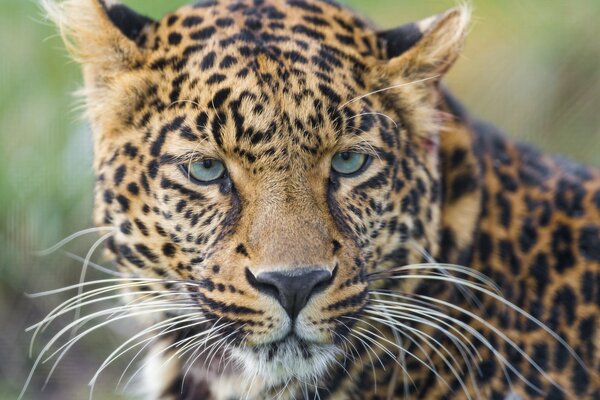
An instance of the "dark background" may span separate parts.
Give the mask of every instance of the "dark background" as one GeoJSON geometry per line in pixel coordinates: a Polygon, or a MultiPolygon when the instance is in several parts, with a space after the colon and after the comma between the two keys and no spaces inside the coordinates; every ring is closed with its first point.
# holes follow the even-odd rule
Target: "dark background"
{"type": "MultiPolygon", "coordinates": [[[[33,251],[48,247],[74,232],[91,226],[90,214],[92,206],[91,135],[71,94],[81,85],[79,68],[69,60],[52,26],[45,22],[37,3],[31,0],[0,0],[0,399],[14,399],[24,382],[33,361],[27,358],[27,342],[31,336],[23,331],[68,296],[62,294],[32,301],[23,294],[57,288],[77,282],[81,265],[60,252],[47,257],[37,257],[33,251]]],[[[498,125],[514,137],[534,143],[550,152],[559,152],[588,163],[600,165],[600,0],[474,0],[474,23],[465,53],[447,79],[448,85],[473,113],[498,125]]],[[[74,348],[61,364],[44,392],[39,391],[48,369],[45,365],[36,374],[26,399],[87,399],[87,383],[102,361],[134,328],[125,324],[90,337],[74,348]]],[[[347,0],[348,4],[369,16],[383,27],[390,27],[438,13],[457,3],[450,0],[347,0]]],[[[143,13],[156,17],[186,2],[179,0],[132,0],[125,2],[143,13]]],[[[114,393],[114,374],[120,374],[118,365],[105,375],[94,395],[99,400],[124,398],[114,393]]],[[[68,245],[67,250],[83,256],[98,236],[89,234],[68,245]]],[[[104,276],[92,272],[90,279],[104,276]]]]}

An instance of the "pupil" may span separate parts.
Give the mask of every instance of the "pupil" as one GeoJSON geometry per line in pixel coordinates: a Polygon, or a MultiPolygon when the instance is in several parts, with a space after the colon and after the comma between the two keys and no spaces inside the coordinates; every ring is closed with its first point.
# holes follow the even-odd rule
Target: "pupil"
{"type": "Polygon", "coordinates": [[[206,169],[210,169],[213,165],[213,161],[211,160],[204,160],[203,163],[203,167],[206,169]]]}
{"type": "Polygon", "coordinates": [[[344,152],[342,153],[341,154],[341,158],[345,161],[346,161],[350,160],[351,156],[352,155],[348,152],[344,152]]]}

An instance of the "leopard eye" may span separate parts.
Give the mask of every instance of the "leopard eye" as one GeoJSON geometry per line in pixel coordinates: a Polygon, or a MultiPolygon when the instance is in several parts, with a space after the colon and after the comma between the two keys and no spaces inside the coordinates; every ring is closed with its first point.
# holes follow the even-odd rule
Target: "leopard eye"
{"type": "Polygon", "coordinates": [[[202,183],[209,183],[214,182],[222,178],[226,174],[226,169],[222,161],[212,159],[207,159],[199,161],[180,165],[186,175],[196,181],[202,183]]]}
{"type": "Polygon", "coordinates": [[[338,174],[344,176],[350,176],[356,174],[362,170],[366,165],[370,157],[365,154],[353,152],[341,152],[334,155],[331,165],[333,170],[338,174]]]}

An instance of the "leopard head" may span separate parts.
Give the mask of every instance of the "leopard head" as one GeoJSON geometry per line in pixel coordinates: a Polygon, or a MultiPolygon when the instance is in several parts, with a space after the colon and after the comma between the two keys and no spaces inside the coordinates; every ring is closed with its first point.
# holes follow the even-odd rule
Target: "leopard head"
{"type": "Polygon", "coordinates": [[[469,10],[461,9],[382,33],[347,9],[328,1],[308,0],[213,1],[186,6],[157,21],[141,16],[121,4],[100,0],[69,0],[46,5],[61,30],[71,53],[84,67],[86,111],[93,130],[95,149],[95,222],[115,230],[108,242],[108,251],[121,269],[137,277],[154,280],[146,285],[184,296],[206,320],[195,332],[211,328],[243,370],[275,387],[294,378],[303,380],[324,374],[343,350],[369,299],[369,275],[391,267],[422,261],[424,253],[436,254],[439,248],[440,208],[438,137],[442,116],[438,108],[440,79],[462,51],[469,10]]]}

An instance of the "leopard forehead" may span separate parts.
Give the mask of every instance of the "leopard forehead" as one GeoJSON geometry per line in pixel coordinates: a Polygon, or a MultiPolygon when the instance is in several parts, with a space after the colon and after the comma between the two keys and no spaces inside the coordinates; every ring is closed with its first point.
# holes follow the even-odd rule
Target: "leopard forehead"
{"type": "MultiPolygon", "coordinates": [[[[328,152],[351,147],[370,139],[357,138],[355,134],[370,130],[375,124],[370,101],[344,105],[348,101],[367,91],[366,72],[369,65],[376,62],[378,45],[376,37],[365,22],[348,10],[328,2],[272,1],[254,1],[252,5],[238,2],[207,2],[184,7],[145,28],[136,40],[147,52],[145,62],[132,72],[136,88],[118,91],[131,103],[131,92],[135,93],[136,113],[127,112],[123,119],[133,123],[138,131],[154,126],[176,126],[181,132],[178,139],[161,146],[166,132],[158,130],[149,140],[156,140],[153,156],[180,156],[200,147],[203,155],[236,159],[254,172],[261,169],[257,162],[264,160],[274,169],[284,169],[296,160],[317,160],[328,152]],[[367,114],[361,118],[356,117],[358,113],[367,114]]],[[[115,103],[124,104],[122,98],[115,103]]]]}

